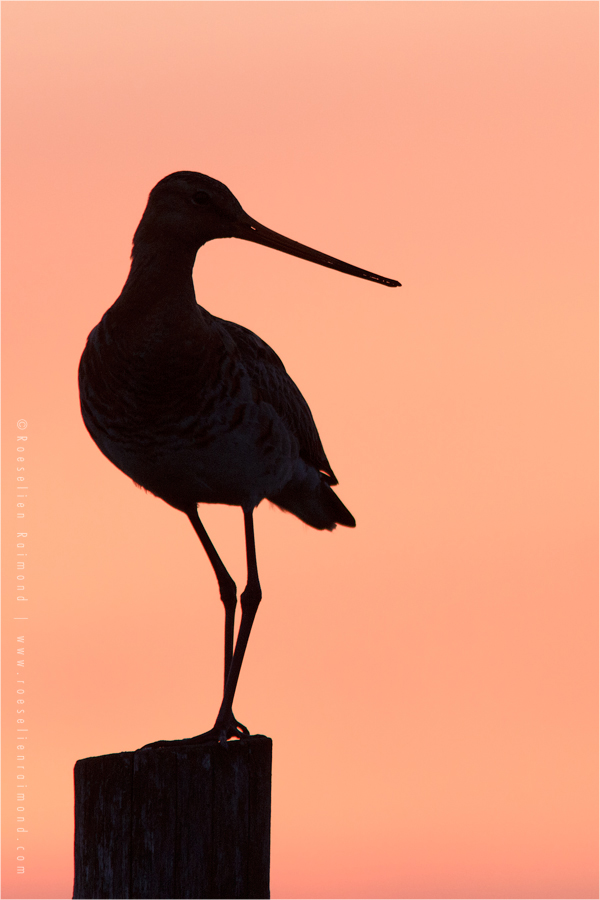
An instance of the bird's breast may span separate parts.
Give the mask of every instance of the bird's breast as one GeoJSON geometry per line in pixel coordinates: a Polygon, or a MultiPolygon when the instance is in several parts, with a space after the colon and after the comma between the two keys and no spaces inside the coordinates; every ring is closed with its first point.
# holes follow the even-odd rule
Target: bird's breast
{"type": "Polygon", "coordinates": [[[142,333],[133,336],[113,329],[105,319],[91,333],[80,364],[80,388],[82,415],[89,433],[104,454],[137,483],[179,509],[194,502],[213,502],[252,506],[290,479],[297,452],[294,440],[269,404],[257,402],[250,375],[235,348],[218,334],[198,337],[180,332],[172,340],[168,334],[142,333]]]}

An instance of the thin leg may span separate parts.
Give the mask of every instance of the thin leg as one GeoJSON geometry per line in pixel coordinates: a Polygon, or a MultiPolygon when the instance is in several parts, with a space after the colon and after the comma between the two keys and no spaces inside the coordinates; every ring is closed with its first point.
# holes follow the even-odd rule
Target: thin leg
{"type": "Polygon", "coordinates": [[[237,641],[233,653],[235,608],[237,602],[236,593],[236,586],[226,569],[208,535],[196,511],[186,513],[204,548],[217,578],[221,599],[225,608],[225,683],[224,696],[215,725],[210,731],[192,738],[178,741],[158,741],[145,745],[142,749],[147,749],[178,744],[201,743],[213,740],[219,740],[224,744],[228,737],[249,735],[248,729],[236,720],[232,711],[232,705],[241,667],[251,628],[262,594],[258,578],[253,524],[252,511],[244,511],[248,579],[246,587],[240,598],[242,614],[237,641]]]}
{"type": "Polygon", "coordinates": [[[197,534],[208,557],[218,582],[220,597],[225,609],[225,637],[224,660],[224,688],[227,682],[227,678],[233,655],[235,613],[237,601],[237,591],[235,583],[224,566],[202,523],[196,510],[187,514],[192,526],[197,534]]]}
{"type": "Polygon", "coordinates": [[[228,723],[232,714],[232,705],[246,648],[255,616],[262,597],[262,593],[258,576],[253,523],[253,510],[244,510],[245,532],[248,578],[246,587],[240,598],[242,614],[238,635],[232,662],[227,678],[223,700],[215,725],[214,730],[218,732],[219,739],[222,743],[226,740],[228,723]]]}
{"type": "MultiPolygon", "coordinates": [[[[224,690],[225,690],[233,656],[234,638],[235,613],[237,602],[237,589],[235,583],[226,569],[204,527],[196,510],[187,514],[190,521],[199,538],[213,568],[218,582],[220,594],[225,610],[225,637],[224,660],[224,690]]],[[[241,723],[237,722],[231,709],[228,724],[238,735],[249,734],[248,729],[241,723]]]]}

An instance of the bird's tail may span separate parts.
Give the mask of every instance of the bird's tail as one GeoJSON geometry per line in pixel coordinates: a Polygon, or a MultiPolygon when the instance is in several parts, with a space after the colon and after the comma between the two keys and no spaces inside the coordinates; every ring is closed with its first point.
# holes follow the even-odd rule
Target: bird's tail
{"type": "Polygon", "coordinates": [[[290,481],[280,492],[267,498],[284,510],[291,512],[307,524],[317,529],[324,530],[333,530],[339,524],[349,527],[355,527],[356,523],[354,518],[327,482],[322,476],[317,486],[311,490],[307,490],[306,483],[290,481]]]}

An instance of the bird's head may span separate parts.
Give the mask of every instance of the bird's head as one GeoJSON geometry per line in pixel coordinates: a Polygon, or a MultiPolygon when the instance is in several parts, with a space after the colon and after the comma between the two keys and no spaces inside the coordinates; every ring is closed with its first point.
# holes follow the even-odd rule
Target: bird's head
{"type": "Polygon", "coordinates": [[[134,237],[134,253],[139,243],[163,243],[171,246],[175,243],[187,247],[195,253],[203,244],[212,239],[234,237],[260,244],[333,269],[390,286],[401,286],[398,282],[353,266],[287,238],[265,227],[248,215],[228,188],[220,182],[200,173],[181,171],[165,177],[151,191],[146,209],[134,237]]]}
{"type": "Polygon", "coordinates": [[[134,238],[134,245],[140,241],[159,241],[170,242],[174,240],[194,246],[195,251],[209,240],[235,236],[236,223],[246,216],[240,204],[226,186],[218,181],[200,173],[180,171],[163,178],[150,193],[147,206],[134,238]]]}

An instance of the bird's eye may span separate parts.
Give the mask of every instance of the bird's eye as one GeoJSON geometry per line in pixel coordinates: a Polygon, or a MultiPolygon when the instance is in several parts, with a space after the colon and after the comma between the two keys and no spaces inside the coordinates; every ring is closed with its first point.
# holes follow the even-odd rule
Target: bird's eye
{"type": "Polygon", "coordinates": [[[197,205],[206,205],[210,200],[210,196],[207,192],[203,191],[198,191],[191,198],[193,203],[197,205]]]}

